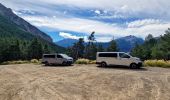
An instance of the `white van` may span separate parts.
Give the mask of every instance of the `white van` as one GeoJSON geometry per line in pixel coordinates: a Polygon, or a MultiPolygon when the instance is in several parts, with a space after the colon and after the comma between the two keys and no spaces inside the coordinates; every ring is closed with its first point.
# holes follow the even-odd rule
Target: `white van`
{"type": "Polygon", "coordinates": [[[129,66],[131,68],[138,68],[142,67],[142,62],[139,58],[135,57],[133,57],[130,55],[124,52],[97,52],[96,58],[96,62],[98,65],[99,63],[101,67],[104,67],[108,65],[114,65],[129,66]]]}
{"type": "Polygon", "coordinates": [[[44,54],[42,59],[42,63],[46,65],[71,65],[73,62],[73,58],[68,56],[65,54],[44,54]]]}

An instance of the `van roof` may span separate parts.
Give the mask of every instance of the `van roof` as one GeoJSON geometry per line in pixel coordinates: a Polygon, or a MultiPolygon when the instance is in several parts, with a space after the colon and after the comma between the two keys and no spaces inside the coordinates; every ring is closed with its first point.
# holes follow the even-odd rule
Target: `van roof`
{"type": "Polygon", "coordinates": [[[96,52],[99,53],[126,53],[124,52],[96,52]]]}

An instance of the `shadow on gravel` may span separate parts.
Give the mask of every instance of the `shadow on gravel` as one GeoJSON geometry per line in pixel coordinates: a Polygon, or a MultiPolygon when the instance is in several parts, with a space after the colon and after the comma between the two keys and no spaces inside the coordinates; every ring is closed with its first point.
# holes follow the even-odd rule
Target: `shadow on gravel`
{"type": "Polygon", "coordinates": [[[116,69],[123,70],[127,70],[140,71],[147,71],[148,69],[144,67],[137,69],[132,69],[126,66],[109,66],[105,67],[97,66],[98,68],[109,69],[116,69]]]}
{"type": "Polygon", "coordinates": [[[72,65],[42,65],[42,67],[70,67],[74,65],[72,65]]]}

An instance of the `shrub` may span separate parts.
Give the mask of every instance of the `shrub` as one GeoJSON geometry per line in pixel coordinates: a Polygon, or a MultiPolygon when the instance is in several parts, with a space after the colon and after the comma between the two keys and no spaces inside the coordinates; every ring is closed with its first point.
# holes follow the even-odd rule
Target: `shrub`
{"type": "Polygon", "coordinates": [[[95,64],[97,62],[95,60],[91,60],[82,58],[83,59],[80,59],[76,60],[75,64],[95,64]]]}
{"type": "Polygon", "coordinates": [[[170,61],[158,60],[147,60],[144,62],[144,66],[158,67],[170,67],[170,61]]]}
{"type": "Polygon", "coordinates": [[[31,62],[32,63],[36,64],[40,64],[40,61],[36,59],[32,59],[31,62]]]}
{"type": "Polygon", "coordinates": [[[26,61],[19,60],[17,61],[7,61],[2,63],[2,65],[15,64],[22,64],[29,63],[29,61],[24,60],[26,61]]]}
{"type": "Polygon", "coordinates": [[[86,59],[80,59],[76,60],[75,64],[89,64],[90,60],[86,59]]]}

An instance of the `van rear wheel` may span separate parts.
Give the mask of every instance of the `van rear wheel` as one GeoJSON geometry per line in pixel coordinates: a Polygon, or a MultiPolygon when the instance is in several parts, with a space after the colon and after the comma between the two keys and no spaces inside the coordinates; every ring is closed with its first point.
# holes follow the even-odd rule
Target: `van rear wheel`
{"type": "Polygon", "coordinates": [[[104,62],[102,62],[100,66],[102,67],[106,67],[108,65],[104,62]]]}
{"type": "Polygon", "coordinates": [[[46,60],[45,65],[46,66],[50,65],[49,64],[46,60]]]}

